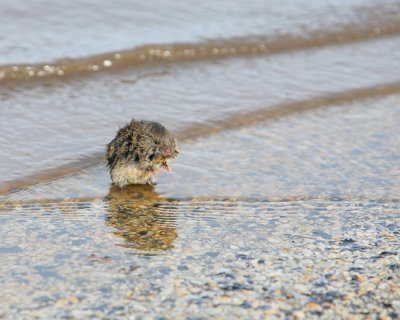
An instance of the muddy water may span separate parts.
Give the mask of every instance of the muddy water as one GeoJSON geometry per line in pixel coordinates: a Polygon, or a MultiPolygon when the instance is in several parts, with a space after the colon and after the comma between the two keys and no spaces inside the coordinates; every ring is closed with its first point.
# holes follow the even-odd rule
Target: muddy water
{"type": "Polygon", "coordinates": [[[0,37],[0,128],[0,244],[0,318],[90,319],[115,318],[252,318],[349,318],[354,315],[374,314],[383,318],[399,314],[399,261],[400,135],[399,5],[394,1],[301,2],[254,2],[246,5],[232,1],[196,4],[175,2],[145,3],[75,1],[66,6],[37,0],[23,6],[11,0],[2,3],[0,37]],[[123,191],[113,187],[102,159],[104,147],[119,126],[133,117],[160,121],[179,136],[181,155],[171,163],[172,173],[159,175],[157,186],[132,186],[123,191]]]}

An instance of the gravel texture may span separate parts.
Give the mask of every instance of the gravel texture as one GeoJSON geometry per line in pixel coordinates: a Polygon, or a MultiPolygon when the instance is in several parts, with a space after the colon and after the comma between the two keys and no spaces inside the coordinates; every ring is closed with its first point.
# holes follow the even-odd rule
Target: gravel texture
{"type": "Polygon", "coordinates": [[[400,319],[400,200],[399,161],[400,157],[398,95],[313,111],[185,142],[181,146],[181,156],[171,163],[174,174],[161,176],[156,187],[133,187],[123,191],[110,187],[107,173],[101,165],[0,196],[0,319],[266,319],[400,319]]]}
{"type": "Polygon", "coordinates": [[[128,213],[119,229],[117,221],[121,219],[113,210],[111,202],[94,202],[66,204],[63,211],[54,203],[51,209],[38,204],[25,208],[15,208],[7,214],[2,214],[0,231],[3,239],[0,254],[4,257],[0,262],[2,290],[0,298],[2,317],[6,319],[72,319],[202,319],[213,318],[262,319],[269,315],[272,319],[320,319],[367,319],[373,317],[381,319],[398,318],[400,313],[400,259],[399,255],[400,215],[398,203],[301,201],[295,202],[230,202],[226,201],[188,202],[157,202],[152,206],[153,214],[142,216],[145,205],[125,204],[128,213]]]}

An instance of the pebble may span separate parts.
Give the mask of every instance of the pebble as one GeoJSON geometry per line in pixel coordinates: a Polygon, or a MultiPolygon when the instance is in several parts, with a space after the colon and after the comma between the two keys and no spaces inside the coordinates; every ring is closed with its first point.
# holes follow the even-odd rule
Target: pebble
{"type": "Polygon", "coordinates": [[[291,314],[297,319],[304,319],[305,317],[305,313],[301,311],[295,311],[291,314]]]}
{"type": "MultiPolygon", "coordinates": [[[[261,206],[256,215],[248,213],[245,202],[233,204],[241,214],[214,214],[206,219],[188,219],[181,215],[175,234],[163,227],[152,227],[151,223],[160,224],[156,217],[150,217],[126,220],[125,231],[130,223],[145,224],[138,227],[159,234],[161,238],[150,237],[147,241],[161,241],[163,236],[174,235],[172,245],[164,250],[159,249],[145,252],[129,246],[127,239],[118,234],[111,234],[110,230],[116,231],[99,212],[98,203],[95,208],[96,214],[91,216],[89,203],[84,209],[74,208],[74,218],[46,215],[37,220],[20,217],[13,230],[6,221],[0,227],[0,234],[7,239],[5,248],[20,247],[21,251],[9,253],[6,259],[0,260],[0,267],[4,275],[0,303],[6,302],[8,307],[1,310],[3,318],[16,319],[21,315],[28,319],[36,317],[45,319],[64,318],[163,319],[197,318],[248,319],[280,318],[309,319],[363,319],[365,314],[373,314],[382,319],[400,312],[399,290],[400,286],[399,257],[400,245],[394,229],[384,228],[374,217],[383,217],[400,226],[400,211],[396,203],[384,208],[386,215],[382,214],[382,206],[368,207],[369,215],[365,213],[367,204],[350,202],[331,204],[336,213],[315,215],[310,223],[308,213],[323,203],[312,204],[301,214],[301,208],[296,209],[299,215],[289,220],[283,204],[247,204],[252,211],[261,206]],[[93,263],[85,259],[94,252],[99,257],[111,256],[111,263],[93,263]],[[362,233],[359,226],[362,221],[369,224],[368,232],[362,233]],[[288,220],[283,227],[279,222],[280,214],[288,220]],[[86,235],[82,234],[82,227],[94,229],[86,235]],[[17,237],[32,230],[30,238],[17,237]],[[195,248],[191,246],[191,236],[196,236],[195,248]],[[80,210],[84,210],[83,221],[78,219],[80,210]],[[325,231],[320,235],[314,232],[318,227],[325,231]],[[355,245],[365,249],[349,251],[355,245]],[[219,226],[209,229],[210,221],[219,226]],[[308,225],[299,232],[299,225],[308,225]],[[327,238],[328,231],[336,236],[327,238]],[[278,240],[270,243],[271,238],[278,240]],[[81,241],[85,237],[89,240],[81,241]]],[[[190,201],[184,207],[190,207],[190,201]]]]}

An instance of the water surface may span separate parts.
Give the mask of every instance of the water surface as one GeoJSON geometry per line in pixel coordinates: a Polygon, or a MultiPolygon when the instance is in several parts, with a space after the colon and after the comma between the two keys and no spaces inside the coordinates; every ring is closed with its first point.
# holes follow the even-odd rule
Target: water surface
{"type": "MultiPolygon", "coordinates": [[[[293,104],[294,110],[300,105],[322,97],[347,94],[351,98],[358,98],[350,94],[355,90],[364,90],[374,92],[374,88],[398,82],[399,39],[396,37],[349,45],[287,53],[271,57],[267,56],[240,58],[225,60],[157,66],[150,69],[135,69],[94,77],[60,81],[46,81],[40,85],[20,84],[8,85],[0,89],[0,96],[2,100],[0,123],[2,127],[0,158],[3,164],[1,170],[2,186],[6,188],[13,180],[26,180],[40,172],[56,171],[51,174],[57,176],[57,168],[68,167],[71,163],[90,164],[84,157],[100,162],[106,144],[111,140],[118,127],[133,117],[160,121],[183,139],[231,126],[233,115],[237,119],[258,110],[279,109],[281,105],[293,104]]],[[[254,120],[251,116],[246,118],[247,123],[254,120]]]]}
{"type": "Polygon", "coordinates": [[[191,3],[178,2],[72,1],[68,5],[41,0],[22,5],[12,0],[0,4],[0,128],[0,244],[0,318],[11,319],[138,319],[269,318],[344,319],[372,314],[382,319],[399,315],[400,278],[399,273],[400,130],[399,7],[397,1],[314,1],[300,2],[276,1],[241,3],[234,1],[191,3]],[[112,186],[103,158],[104,148],[118,128],[133,117],[160,121],[178,136],[181,154],[171,164],[172,174],[161,173],[156,186],[131,186],[124,191],[112,186]]]}

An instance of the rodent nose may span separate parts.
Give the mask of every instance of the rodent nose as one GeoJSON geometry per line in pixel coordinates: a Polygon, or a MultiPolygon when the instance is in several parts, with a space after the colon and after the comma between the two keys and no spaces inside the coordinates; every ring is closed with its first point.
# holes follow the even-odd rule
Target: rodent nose
{"type": "Polygon", "coordinates": [[[170,149],[166,148],[168,149],[165,149],[164,151],[166,155],[170,155],[171,153],[170,149]]]}

